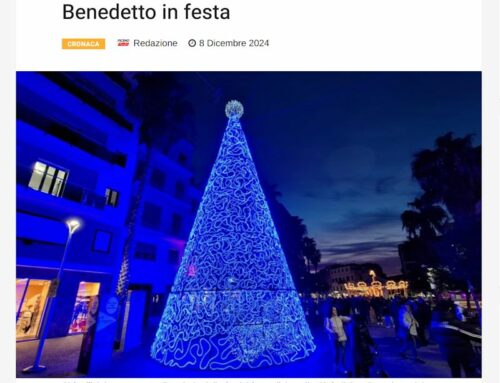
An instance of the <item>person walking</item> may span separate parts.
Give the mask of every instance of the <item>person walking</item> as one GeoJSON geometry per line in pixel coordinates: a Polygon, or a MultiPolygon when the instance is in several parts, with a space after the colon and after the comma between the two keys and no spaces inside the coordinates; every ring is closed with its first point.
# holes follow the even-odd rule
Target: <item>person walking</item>
{"type": "Polygon", "coordinates": [[[347,339],[346,330],[345,332],[344,324],[352,319],[346,316],[338,316],[337,308],[333,306],[330,311],[330,315],[325,318],[325,328],[328,334],[335,353],[335,364],[334,368],[337,372],[340,368],[343,374],[347,374],[347,371],[345,363],[345,351],[347,339]]]}
{"type": "Polygon", "coordinates": [[[463,321],[456,315],[457,311],[454,303],[450,300],[439,300],[432,314],[431,331],[432,338],[438,343],[440,351],[446,360],[453,378],[458,378],[462,377],[462,369],[467,378],[480,377],[480,358],[476,358],[471,341],[480,344],[482,339],[481,334],[480,327],[463,321]]]}
{"type": "Polygon", "coordinates": [[[416,342],[416,338],[418,334],[417,330],[419,325],[412,312],[411,305],[408,301],[401,306],[401,309],[399,315],[399,336],[402,342],[402,346],[399,353],[402,358],[407,358],[406,353],[408,351],[410,351],[412,360],[422,363],[425,362],[417,357],[416,342]]]}
{"type": "Polygon", "coordinates": [[[352,339],[351,346],[354,369],[354,377],[370,377],[370,368],[374,363],[374,349],[376,349],[375,343],[369,332],[366,322],[365,316],[356,313],[353,317],[351,325],[352,339]]]}
{"type": "Polygon", "coordinates": [[[432,313],[429,304],[420,296],[415,303],[415,311],[414,316],[418,323],[417,332],[417,345],[420,347],[424,347],[428,345],[427,334],[430,325],[432,313]]]}

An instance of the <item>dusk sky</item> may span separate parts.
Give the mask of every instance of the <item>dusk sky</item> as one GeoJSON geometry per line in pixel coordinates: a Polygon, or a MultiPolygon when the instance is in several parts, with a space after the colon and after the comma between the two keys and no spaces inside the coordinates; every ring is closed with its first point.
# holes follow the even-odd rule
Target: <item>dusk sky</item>
{"type": "Polygon", "coordinates": [[[292,214],[303,218],[310,235],[316,239],[323,255],[321,266],[336,263],[378,261],[388,275],[401,273],[397,245],[406,239],[399,216],[419,193],[418,184],[412,180],[410,165],[414,153],[422,149],[432,148],[436,137],[450,131],[459,136],[474,134],[474,144],[481,144],[481,78],[479,72],[459,73],[404,73],[351,73],[347,72],[323,73],[213,73],[181,73],[178,78],[188,87],[189,97],[196,111],[195,164],[196,177],[204,186],[216,155],[227,120],[224,113],[224,104],[231,99],[240,99],[246,110],[242,122],[261,180],[276,185],[282,196],[280,200],[292,214]]]}

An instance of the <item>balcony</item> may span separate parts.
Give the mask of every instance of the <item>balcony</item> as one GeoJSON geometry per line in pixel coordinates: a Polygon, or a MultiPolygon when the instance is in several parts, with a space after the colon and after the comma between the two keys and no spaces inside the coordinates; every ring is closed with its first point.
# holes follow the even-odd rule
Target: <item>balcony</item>
{"type": "MultiPolygon", "coordinates": [[[[77,184],[69,182],[66,182],[60,195],[50,194],[43,191],[30,188],[33,190],[44,194],[51,195],[55,198],[60,198],[82,204],[99,209],[104,209],[106,202],[105,196],[96,194],[94,191],[87,189],[77,184]]],[[[16,183],[30,189],[29,184],[33,170],[31,167],[23,166],[17,166],[16,171],[16,183]]]]}
{"type": "Polygon", "coordinates": [[[17,107],[17,119],[53,137],[82,150],[89,154],[114,165],[125,168],[127,161],[127,157],[124,153],[112,151],[102,144],[85,136],[80,132],[71,127],[61,123],[51,117],[47,113],[43,114],[18,102],[17,107]]]}

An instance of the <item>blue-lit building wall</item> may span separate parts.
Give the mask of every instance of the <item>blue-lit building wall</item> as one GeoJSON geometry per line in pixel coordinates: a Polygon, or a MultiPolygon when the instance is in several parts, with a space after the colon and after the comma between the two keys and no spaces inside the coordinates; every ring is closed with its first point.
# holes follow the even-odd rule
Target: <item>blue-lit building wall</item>
{"type": "MultiPolygon", "coordinates": [[[[127,230],[126,222],[131,200],[138,187],[138,165],[145,157],[146,146],[139,144],[139,121],[128,115],[125,106],[127,94],[134,82],[120,74],[94,72],[46,73],[20,72],[17,76],[17,267],[16,278],[49,281],[56,277],[67,236],[66,219],[77,216],[82,222],[82,226],[73,236],[66,261],[50,327],[49,336],[67,336],[80,282],[100,283],[100,293],[111,293],[115,290],[127,230]],[[62,171],[67,175],[60,193],[34,186],[32,178],[38,162],[62,171]],[[109,205],[106,195],[108,189],[118,193],[117,203],[109,205]]],[[[147,296],[143,323],[156,326],[177,270],[201,194],[192,181],[191,161],[193,152],[192,144],[186,139],[178,139],[162,151],[154,149],[150,164],[157,177],[146,180],[130,253],[130,290],[146,290],[147,296]],[[152,223],[145,205],[159,215],[159,219],[152,223]],[[163,182],[158,183],[158,173],[163,176],[163,182]],[[152,249],[150,254],[143,249],[152,249]]]]}
{"type": "MultiPolygon", "coordinates": [[[[183,139],[174,143],[164,151],[154,149],[151,158],[151,170],[142,193],[141,214],[135,232],[131,261],[131,290],[145,290],[147,295],[147,302],[145,324],[156,328],[160,319],[166,298],[169,293],[184,250],[189,231],[201,196],[199,189],[193,185],[193,174],[190,169],[193,150],[191,143],[183,139]]],[[[146,147],[141,147],[139,158],[144,159],[146,147]]]]}
{"type": "Polygon", "coordinates": [[[17,75],[17,260],[16,277],[47,280],[55,278],[62,256],[67,234],[64,220],[70,217],[78,217],[82,222],[82,226],[74,235],[69,249],[49,331],[49,336],[62,336],[67,335],[80,282],[100,282],[100,293],[111,292],[115,282],[124,240],[124,226],[129,204],[133,174],[136,165],[137,143],[136,123],[126,116],[123,106],[126,90],[103,73],[21,73],[17,75]],[[66,179],[60,192],[48,191],[33,185],[32,177],[37,162],[65,171],[66,179]],[[106,188],[118,192],[118,202],[112,206],[106,203],[106,188]]]}

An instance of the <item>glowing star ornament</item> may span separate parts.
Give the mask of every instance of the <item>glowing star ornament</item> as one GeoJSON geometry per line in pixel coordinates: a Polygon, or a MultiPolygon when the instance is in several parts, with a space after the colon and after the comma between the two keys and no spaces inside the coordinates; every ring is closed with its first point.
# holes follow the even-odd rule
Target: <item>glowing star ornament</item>
{"type": "Polygon", "coordinates": [[[225,109],[225,113],[228,118],[234,118],[239,119],[243,116],[244,110],[243,106],[239,101],[235,100],[230,100],[226,105],[225,109]]]}
{"type": "Polygon", "coordinates": [[[183,257],[164,311],[151,351],[152,357],[167,366],[186,367],[216,370],[265,367],[295,361],[308,356],[315,348],[310,330],[306,322],[297,291],[294,286],[278,236],[239,120],[243,113],[243,106],[237,101],[232,100],[225,107],[228,123],[217,158],[213,167],[190,234],[183,257]]]}

